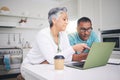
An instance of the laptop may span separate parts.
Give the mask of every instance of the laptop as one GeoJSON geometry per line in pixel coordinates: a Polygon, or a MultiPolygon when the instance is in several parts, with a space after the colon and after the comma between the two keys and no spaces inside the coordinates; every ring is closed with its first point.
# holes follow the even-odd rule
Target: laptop
{"type": "Polygon", "coordinates": [[[87,57],[87,59],[85,61],[77,62],[66,63],[65,65],[68,67],[70,67],[80,69],[87,69],[100,66],[106,65],[112,52],[115,45],[115,42],[94,42],[92,45],[87,57]]]}
{"type": "Polygon", "coordinates": [[[111,57],[108,61],[108,64],[116,65],[120,65],[120,59],[112,58],[111,57]]]}
{"type": "Polygon", "coordinates": [[[120,65],[120,51],[113,50],[112,54],[109,59],[108,62],[108,64],[116,65],[120,65]]]}

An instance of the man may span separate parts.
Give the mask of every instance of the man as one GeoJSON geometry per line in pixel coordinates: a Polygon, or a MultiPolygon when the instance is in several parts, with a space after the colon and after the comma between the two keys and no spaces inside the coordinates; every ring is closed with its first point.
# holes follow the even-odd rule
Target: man
{"type": "MultiPolygon", "coordinates": [[[[70,43],[72,46],[79,43],[84,43],[88,45],[90,48],[92,44],[94,42],[99,42],[99,41],[98,37],[92,29],[94,29],[92,27],[92,23],[90,19],[87,17],[84,17],[80,18],[77,22],[77,32],[70,34],[68,36],[70,43]]],[[[88,50],[84,50],[84,53],[88,53],[88,50]]],[[[76,54],[83,53],[81,52],[76,52],[76,54]]]]}

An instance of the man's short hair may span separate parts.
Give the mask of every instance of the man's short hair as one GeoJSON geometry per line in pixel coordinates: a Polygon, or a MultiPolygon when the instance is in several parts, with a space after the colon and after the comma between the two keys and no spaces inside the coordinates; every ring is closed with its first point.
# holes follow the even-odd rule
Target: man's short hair
{"type": "Polygon", "coordinates": [[[77,25],[78,26],[80,22],[90,22],[91,24],[92,26],[92,24],[91,20],[87,17],[81,17],[79,20],[78,18],[77,25]]]}

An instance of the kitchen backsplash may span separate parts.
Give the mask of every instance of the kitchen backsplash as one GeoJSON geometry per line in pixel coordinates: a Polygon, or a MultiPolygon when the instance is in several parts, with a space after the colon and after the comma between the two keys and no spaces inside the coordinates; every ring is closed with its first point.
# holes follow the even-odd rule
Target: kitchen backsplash
{"type": "Polygon", "coordinates": [[[14,47],[27,48],[31,48],[34,42],[35,37],[37,33],[39,30],[40,29],[36,30],[35,28],[35,30],[31,29],[33,30],[21,29],[12,28],[14,29],[10,28],[11,29],[7,28],[0,28],[0,48],[14,47]]]}

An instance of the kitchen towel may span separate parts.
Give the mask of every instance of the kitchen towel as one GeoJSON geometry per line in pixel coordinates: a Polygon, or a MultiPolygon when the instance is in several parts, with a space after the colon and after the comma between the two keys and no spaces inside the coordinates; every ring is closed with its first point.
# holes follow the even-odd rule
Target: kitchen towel
{"type": "Polygon", "coordinates": [[[10,64],[10,54],[5,54],[4,57],[4,62],[5,68],[6,70],[10,70],[11,69],[10,64]]]}

